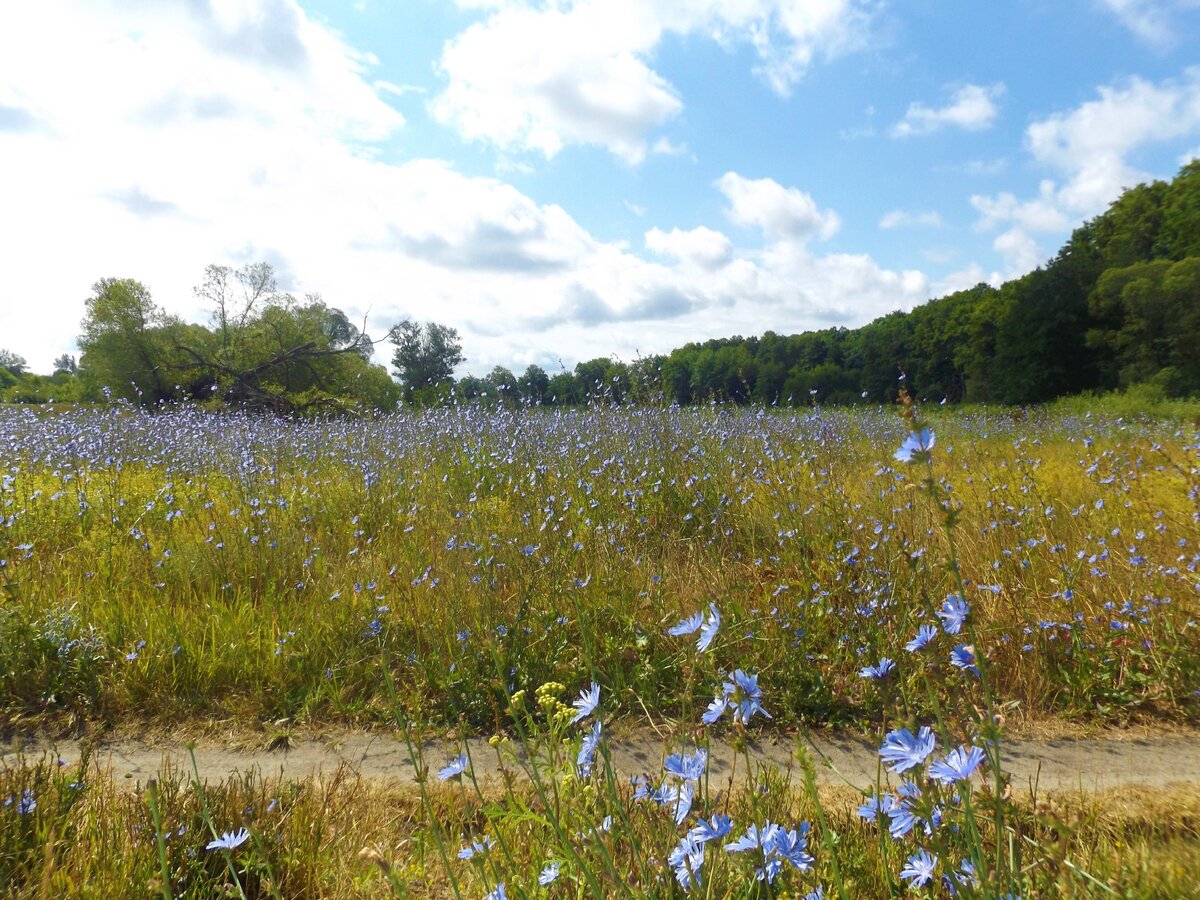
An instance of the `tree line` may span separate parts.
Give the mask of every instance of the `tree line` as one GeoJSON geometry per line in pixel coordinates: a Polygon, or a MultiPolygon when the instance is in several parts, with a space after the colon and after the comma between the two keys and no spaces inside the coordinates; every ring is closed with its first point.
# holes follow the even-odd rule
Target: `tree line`
{"type": "Polygon", "coordinates": [[[19,354],[0,349],[0,400],[11,402],[79,401],[117,397],[147,405],[190,400],[262,409],[283,414],[463,402],[516,406],[627,402],[809,404],[814,394],[824,403],[876,402],[890,394],[901,371],[919,397],[958,401],[1030,404],[1080,392],[1146,385],[1166,397],[1200,395],[1200,165],[1200,159],[1187,164],[1171,182],[1157,181],[1127,189],[1105,212],[1076,229],[1054,258],[1029,274],[996,287],[983,283],[859,327],[709,340],[630,362],[598,357],[552,373],[532,364],[519,376],[499,365],[485,376],[453,374],[465,360],[458,332],[438,323],[399,322],[377,341],[315,294],[299,299],[278,290],[270,265],[209,266],[195,292],[212,311],[208,326],[186,322],[157,308],[145,287],[133,279],[102,279],[93,286],[78,342],[82,355],[59,357],[53,376],[33,375],[19,354]],[[392,372],[370,361],[381,340],[392,344],[392,372]]]}
{"type": "Polygon", "coordinates": [[[900,370],[921,397],[1025,405],[1090,390],[1101,391],[1148,383],[1168,397],[1200,394],[1200,161],[1192,161],[1169,183],[1158,181],[1128,189],[1104,213],[1076,229],[1052,261],[997,288],[982,283],[903,312],[894,312],[857,329],[835,328],[784,337],[769,331],[759,337],[737,337],[690,344],[671,353],[661,364],[666,395],[680,404],[712,400],[772,403],[808,403],[811,390],[828,403],[876,402],[893,389],[900,370]]]}

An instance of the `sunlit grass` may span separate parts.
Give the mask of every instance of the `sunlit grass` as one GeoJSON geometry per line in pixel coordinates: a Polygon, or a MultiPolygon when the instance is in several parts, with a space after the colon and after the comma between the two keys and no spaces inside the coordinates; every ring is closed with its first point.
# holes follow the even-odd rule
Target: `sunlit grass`
{"type": "MultiPolygon", "coordinates": [[[[1006,721],[1194,721],[1200,676],[1196,615],[1197,433],[1173,421],[1040,412],[971,411],[925,418],[910,404],[893,411],[774,413],[757,410],[438,411],[355,422],[284,422],[183,411],[154,416],[118,409],[44,417],[8,412],[0,433],[11,453],[0,492],[4,534],[0,702],[10,723],[67,716],[97,725],[289,722],[378,724],[400,729],[422,774],[439,764],[419,757],[426,728],[492,735],[504,780],[481,786],[470,760],[400,798],[341,773],[334,781],[276,785],[251,777],[208,788],[172,776],[134,797],[83,771],[70,775],[48,763],[11,770],[2,876],[13,894],[78,890],[81,883],[174,896],[293,896],[392,893],[531,895],[558,878],[578,894],[648,896],[702,887],[706,895],[870,896],[954,888],[960,895],[1173,896],[1197,858],[1195,816],[1163,817],[1157,794],[1122,807],[1110,798],[1018,797],[999,764],[1006,721]],[[896,748],[872,793],[820,792],[800,750],[797,783],[773,770],[716,785],[701,759],[633,785],[614,776],[603,725],[627,714],[658,716],[679,751],[705,748],[711,726],[730,730],[736,747],[758,723],[861,726],[896,748]]],[[[1195,806],[1194,788],[1174,795],[1195,806]]]]}
{"type": "MultiPolygon", "coordinates": [[[[109,723],[221,715],[372,722],[391,716],[378,673],[385,658],[406,687],[400,701],[413,717],[492,728],[510,692],[554,680],[575,684],[596,674],[626,705],[668,711],[707,700],[690,655],[663,631],[685,614],[717,601],[727,624],[711,658],[713,671],[753,667],[770,686],[778,722],[862,721],[872,697],[857,669],[902,647],[920,616],[954,590],[936,508],[914,501],[915,476],[890,457],[903,432],[892,411],[781,413],[741,410],[594,410],[583,412],[434,411],[359,422],[289,423],[187,412],[151,416],[127,410],[76,412],[40,418],[10,409],[1,414],[9,464],[0,499],[4,522],[1,703],[11,716],[69,712],[109,723]]],[[[1059,414],[975,412],[938,418],[938,476],[960,506],[958,555],[1001,697],[1028,717],[1195,716],[1200,650],[1196,624],[1195,430],[1167,422],[1059,414]]]]}
{"type": "MultiPolygon", "coordinates": [[[[395,896],[397,887],[410,896],[450,896],[453,889],[415,790],[367,782],[344,770],[322,780],[283,783],[256,775],[234,777],[197,791],[186,772],[162,771],[153,786],[115,784],[87,764],[63,768],[47,758],[0,774],[0,801],[31,793],[35,808],[20,813],[15,802],[0,808],[0,890],[10,897],[78,895],[120,897],[162,895],[163,881],[150,799],[158,805],[171,897],[213,897],[236,889],[221,853],[204,849],[217,833],[247,828],[253,836],[230,854],[246,896],[350,898],[395,896]]],[[[1190,897],[1200,856],[1200,792],[1182,787],[1167,791],[1125,790],[1098,795],[1052,794],[1019,804],[1027,837],[1050,845],[1057,863],[1035,873],[1044,896],[1099,896],[1102,892],[1080,870],[1123,898],[1190,897]]],[[[561,853],[543,803],[527,784],[508,789],[493,782],[476,791],[445,784],[430,785],[430,804],[451,853],[451,871],[465,896],[482,896],[498,871],[533,884],[548,860],[561,853]],[[496,841],[494,867],[456,859],[459,848],[486,832],[496,841]]],[[[579,845],[581,861],[592,866],[604,893],[658,896],[671,892],[672,872],[654,855],[674,843],[670,820],[634,805],[622,791],[627,820],[579,845]],[[632,833],[646,856],[630,856],[632,833]]],[[[846,789],[822,788],[819,797],[831,827],[839,833],[838,860],[851,897],[885,896],[878,839],[854,812],[861,798],[846,789]]],[[[757,815],[784,822],[812,820],[816,809],[809,794],[774,777],[767,790],[714,794],[713,806],[744,822],[757,815]]],[[[558,799],[564,822],[582,831],[593,830],[613,804],[583,784],[567,784],[558,799]]],[[[729,854],[710,854],[706,897],[744,896],[749,887],[744,868],[729,854]]],[[[782,874],[778,892],[829,884],[829,864],[818,847],[816,869],[807,875],[782,874]]],[[[558,887],[587,889],[565,863],[558,887]]]]}

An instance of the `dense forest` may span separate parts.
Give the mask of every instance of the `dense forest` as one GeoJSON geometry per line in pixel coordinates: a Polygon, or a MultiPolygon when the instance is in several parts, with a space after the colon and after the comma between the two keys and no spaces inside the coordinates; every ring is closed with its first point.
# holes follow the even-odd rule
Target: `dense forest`
{"type": "Polygon", "coordinates": [[[29,373],[19,354],[0,349],[0,400],[11,402],[98,401],[114,396],[149,405],[188,399],[263,408],[282,413],[465,401],[517,405],[573,405],[600,399],[617,402],[809,404],[814,394],[824,403],[876,402],[888,395],[901,371],[920,398],[1027,405],[1071,394],[1146,385],[1165,397],[1200,395],[1200,163],[1199,159],[1186,165],[1173,181],[1142,184],[1125,191],[1103,214],[1081,225],[1048,264],[997,288],[984,283],[853,329],[837,328],[786,336],[768,330],[762,336],[713,339],[628,363],[600,357],[553,374],[531,365],[520,377],[500,366],[484,377],[452,375],[464,357],[456,331],[436,323],[398,323],[385,337],[394,345],[393,374],[371,361],[376,342],[315,295],[299,300],[276,290],[269,266],[210,267],[197,291],[213,308],[209,326],[186,323],[159,310],[142,284],[129,279],[103,279],[95,285],[78,340],[82,357],[61,356],[51,377],[29,373]]]}

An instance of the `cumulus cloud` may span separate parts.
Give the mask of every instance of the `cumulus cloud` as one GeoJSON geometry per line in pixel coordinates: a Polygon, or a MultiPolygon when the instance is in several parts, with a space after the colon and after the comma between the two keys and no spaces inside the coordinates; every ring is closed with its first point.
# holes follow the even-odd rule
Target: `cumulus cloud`
{"type": "Polygon", "coordinates": [[[690,263],[705,269],[715,269],[729,261],[734,247],[727,236],[702,225],[689,231],[673,228],[669,233],[655,227],[645,233],[646,248],[655,253],[671,256],[683,263],[690,263]]]}
{"type": "Polygon", "coordinates": [[[138,277],[166,310],[198,322],[207,317],[191,290],[208,263],[272,262],[285,288],[299,294],[315,290],[377,335],[402,317],[438,320],[463,330],[473,371],[561,354],[567,360],[666,351],[698,336],[799,330],[829,322],[854,323],[924,299],[929,287],[921,272],[891,272],[864,255],[815,253],[809,245],[836,232],[839,217],[799,188],[729,172],[713,186],[731,221],[755,232],[739,242],[710,227],[649,227],[643,252],[595,237],[561,206],[535,200],[501,178],[469,175],[433,158],[390,161],[379,150],[405,123],[374,85],[371,60],[290,3],[195,4],[180,2],[149,5],[134,21],[119,4],[23,5],[0,13],[0,103],[29,111],[37,126],[0,129],[1,244],[10,263],[0,287],[0,335],[40,369],[71,346],[91,283],[104,276],[138,277]],[[90,77],[79,80],[41,50],[45,36],[90,77]],[[221,36],[235,36],[247,52],[233,55],[217,45],[221,36]]]}
{"type": "Polygon", "coordinates": [[[139,187],[134,186],[110,193],[111,199],[127,211],[138,217],[149,217],[171,215],[176,215],[180,213],[179,207],[170,201],[158,199],[149,195],[139,187]]]}
{"type": "MultiPolygon", "coordinates": [[[[653,55],[665,35],[699,35],[729,46],[749,44],[758,56],[757,71],[777,93],[786,94],[819,53],[833,54],[861,42],[867,16],[860,0],[743,0],[735,4],[714,4],[700,0],[578,0],[535,2],[460,0],[460,6],[486,11],[487,16],[446,43],[438,66],[448,84],[430,105],[436,118],[470,139],[485,140],[506,151],[532,151],[551,159],[569,144],[602,146],[628,164],[638,164],[647,154],[647,135],[679,114],[684,103],[675,87],[651,67],[653,55]]],[[[669,152],[674,145],[659,138],[655,152],[669,152]]]]}
{"type": "Polygon", "coordinates": [[[802,242],[814,235],[830,238],[840,227],[840,219],[834,211],[821,211],[811,196],[795,188],[786,188],[770,178],[748,179],[734,172],[728,172],[716,181],[716,186],[726,198],[729,204],[727,212],[731,220],[738,225],[760,228],[768,240],[789,240],[802,242]]]}
{"type": "Polygon", "coordinates": [[[1174,46],[1178,36],[1174,27],[1175,18],[1180,12],[1200,6],[1195,0],[1098,0],[1100,6],[1108,10],[1132,33],[1143,41],[1153,46],[1164,48],[1174,46]]]}
{"type": "Polygon", "coordinates": [[[1008,277],[1015,277],[1030,271],[1045,261],[1045,255],[1036,242],[1021,226],[1015,226],[997,236],[993,243],[993,247],[1005,261],[1008,269],[1008,277]]]}
{"type": "Polygon", "coordinates": [[[947,127],[955,127],[970,131],[981,131],[990,127],[999,113],[995,100],[1004,93],[1004,84],[998,83],[990,86],[969,84],[955,90],[945,106],[932,108],[918,102],[911,103],[903,118],[892,127],[891,133],[895,138],[929,134],[947,127]]]}
{"type": "Polygon", "coordinates": [[[969,202],[981,214],[976,226],[979,230],[987,230],[1007,222],[1014,222],[1029,230],[1045,232],[1061,231],[1069,226],[1070,220],[1067,214],[1060,206],[1060,200],[1054,181],[1044,179],[1039,186],[1039,195],[1035,198],[1023,201],[1010,192],[1003,192],[995,196],[973,195],[969,202]]]}
{"type": "Polygon", "coordinates": [[[879,223],[879,227],[886,230],[907,227],[941,227],[943,223],[940,214],[934,211],[911,212],[900,210],[894,210],[884,214],[879,223]]]}
{"type": "Polygon", "coordinates": [[[1009,192],[992,195],[973,195],[969,201],[980,214],[978,229],[1008,228],[996,238],[995,247],[1016,275],[1036,266],[1045,259],[1030,232],[1061,233],[1080,221],[1101,213],[1124,189],[1149,178],[1129,162],[1130,155],[1146,146],[1200,133],[1200,68],[1191,68],[1180,79],[1169,79],[1157,84],[1138,78],[1097,89],[1098,98],[1031,124],[1026,131],[1026,145],[1035,163],[1059,174],[1062,180],[1042,179],[1036,196],[1023,200],[1009,192]]]}
{"type": "Polygon", "coordinates": [[[1144,179],[1145,175],[1127,163],[1127,155],[1141,146],[1200,132],[1200,68],[1190,68],[1180,80],[1167,80],[1158,85],[1136,77],[1119,87],[1107,86],[1098,89],[1099,97],[1066,114],[1059,114],[1031,125],[1026,132],[1029,149],[1037,161],[1066,173],[1070,177],[1061,190],[1061,200],[1067,208],[1086,212],[1098,211],[1122,189],[1144,179]]]}
{"type": "Polygon", "coordinates": [[[538,9],[515,6],[499,10],[484,22],[472,25],[446,45],[439,65],[450,84],[432,103],[437,119],[453,126],[468,139],[488,139],[502,149],[534,150],[552,158],[568,143],[601,145],[630,164],[641,161],[646,151],[644,135],[677,114],[683,107],[673,87],[641,58],[657,44],[661,31],[644,16],[627,19],[613,13],[606,4],[588,3],[566,9],[538,9]]]}
{"type": "Polygon", "coordinates": [[[690,152],[686,143],[675,144],[665,137],[660,137],[655,141],[652,151],[654,154],[676,157],[685,156],[690,152]]]}
{"type": "Polygon", "coordinates": [[[866,254],[816,253],[809,247],[812,237],[832,235],[840,221],[834,212],[820,209],[809,194],[767,178],[752,179],[730,171],[713,185],[728,203],[727,215],[736,224],[756,230],[762,243],[735,244],[729,237],[704,225],[689,230],[652,228],[645,233],[645,248],[665,261],[648,261],[612,245],[600,245],[593,256],[574,269],[575,277],[556,306],[528,317],[526,325],[554,338],[576,323],[585,326],[604,325],[605,336],[632,351],[655,352],[674,347],[701,334],[757,333],[768,327],[787,332],[832,325],[859,323],[898,308],[909,308],[930,296],[930,284],[923,273],[913,270],[898,272],[883,268],[866,254]]]}
{"type": "Polygon", "coordinates": [[[425,263],[453,270],[528,273],[563,271],[575,265],[596,247],[592,239],[559,205],[539,205],[512,186],[494,179],[464,177],[442,161],[416,160],[398,166],[382,167],[377,173],[390,210],[381,236],[361,238],[356,246],[369,250],[396,251],[425,263]]]}
{"type": "Polygon", "coordinates": [[[997,273],[987,274],[977,263],[973,262],[963,268],[952,272],[935,282],[932,288],[932,294],[939,297],[943,297],[956,292],[972,288],[981,283],[987,283],[998,286],[1004,278],[997,273]]]}
{"type": "Polygon", "coordinates": [[[624,322],[649,323],[677,319],[695,311],[700,304],[699,299],[675,287],[661,286],[645,290],[631,302],[618,305],[606,300],[595,290],[582,284],[576,283],[567,286],[565,300],[551,315],[535,318],[529,323],[537,329],[548,328],[564,324],[576,324],[590,327],[624,322]]]}

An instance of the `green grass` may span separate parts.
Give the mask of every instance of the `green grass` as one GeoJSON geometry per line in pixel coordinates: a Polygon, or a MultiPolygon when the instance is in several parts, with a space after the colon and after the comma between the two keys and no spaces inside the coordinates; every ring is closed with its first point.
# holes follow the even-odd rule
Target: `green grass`
{"type": "MultiPolygon", "coordinates": [[[[0,504],[5,519],[0,620],[0,710],[24,718],[62,713],[109,724],[216,717],[381,723],[393,713],[380,690],[380,660],[392,664],[408,716],[491,729],[512,691],[554,680],[577,685],[594,675],[626,705],[672,712],[707,700],[711,675],[739,666],[763,673],[780,723],[867,722],[873,698],[857,671],[865,662],[901,654],[918,621],[955,590],[936,507],[915,501],[916,475],[890,458],[903,432],[890,411],[774,415],[741,410],[595,411],[559,413],[436,412],[353,423],[284,424],[207,415],[85,411],[42,418],[10,411],[0,423],[12,449],[0,504]],[[665,628],[716,601],[727,623],[713,653],[699,663],[665,628]]],[[[1195,598],[1195,431],[1172,423],[1044,412],[977,412],[939,415],[935,470],[958,506],[958,556],[999,696],[1022,716],[1119,720],[1130,715],[1195,720],[1200,643],[1191,608],[1195,598]]],[[[904,692],[919,709],[930,709],[915,672],[904,692]]]]}
{"type": "Polygon", "coordinates": [[[203,790],[178,788],[167,772],[153,793],[135,798],[87,775],[80,790],[46,765],[5,772],[13,799],[0,875],[16,894],[141,889],[164,895],[328,896],[411,891],[476,895],[505,882],[516,895],[537,896],[540,866],[560,859],[571,894],[661,896],[676,882],[667,855],[699,815],[730,814],[740,835],[750,823],[810,824],[811,867],[783,866],[778,884],[750,884],[764,861],[709,845],[702,889],[710,896],[804,892],[824,883],[829,896],[879,896],[906,890],[898,872],[919,845],[938,855],[941,876],[970,861],[980,881],[959,886],[961,896],[1177,896],[1197,858],[1194,816],[1157,829],[1149,798],[1119,823],[1108,799],[1049,809],[1013,797],[998,759],[1006,722],[1192,723],[1200,717],[1200,631],[1196,619],[1200,435],[1181,419],[1109,414],[1102,402],[1092,409],[930,411],[920,423],[913,408],[779,413],[745,409],[534,411],[439,410],[359,421],[285,422],[183,410],[154,416],[125,409],[0,413],[7,468],[1,475],[0,709],[10,725],[65,725],[253,728],[266,720],[508,735],[518,750],[555,747],[549,767],[512,756],[523,777],[493,789],[425,784],[385,815],[378,787],[339,782],[273,786],[248,778],[203,790]],[[676,826],[667,806],[634,799],[608,766],[603,736],[592,773],[575,764],[588,723],[572,727],[568,699],[594,680],[604,693],[596,721],[648,712],[673,722],[678,747],[707,741],[700,716],[737,668],[756,676],[774,726],[850,725],[875,734],[930,725],[941,749],[909,774],[923,791],[912,803],[932,825],[901,837],[860,821],[854,799],[764,774],[747,786],[701,784],[694,809],[676,826]],[[984,750],[983,778],[940,785],[924,766],[964,743],[984,750]],[[963,596],[971,609],[961,634],[942,633],[921,653],[904,649],[920,625],[948,626],[938,613],[949,595],[963,596]],[[718,608],[722,622],[707,650],[667,631],[684,617],[718,608]],[[892,458],[909,426],[935,431],[933,451],[906,463],[892,458]],[[254,840],[230,855],[201,850],[209,837],[247,821],[254,840]],[[497,844],[473,863],[457,860],[457,849],[488,834],[497,844]],[[898,666],[880,682],[859,673],[886,656],[898,666]],[[972,652],[978,672],[954,664],[972,652]],[[18,809],[27,788],[38,807],[18,809]]]}

